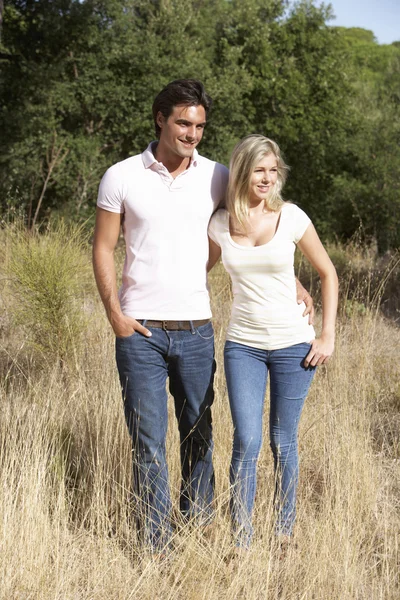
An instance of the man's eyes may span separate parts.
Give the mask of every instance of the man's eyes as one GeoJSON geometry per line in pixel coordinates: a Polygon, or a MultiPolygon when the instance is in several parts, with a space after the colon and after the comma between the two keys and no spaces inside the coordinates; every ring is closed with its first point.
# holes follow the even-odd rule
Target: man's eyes
{"type": "MultiPolygon", "coordinates": [[[[184,127],[190,127],[192,124],[193,123],[181,121],[178,121],[177,124],[184,127]]],[[[205,125],[203,122],[202,124],[195,125],[197,129],[204,129],[205,125]]]]}

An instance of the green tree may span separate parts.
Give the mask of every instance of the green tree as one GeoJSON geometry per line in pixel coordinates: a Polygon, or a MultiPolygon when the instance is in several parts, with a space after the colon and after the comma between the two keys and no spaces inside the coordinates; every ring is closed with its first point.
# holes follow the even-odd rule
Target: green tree
{"type": "Polygon", "coordinates": [[[324,237],[349,238],[361,225],[367,237],[378,239],[380,251],[398,244],[399,120],[399,45],[379,46],[370,31],[329,27],[330,9],[308,0],[294,3],[281,0],[36,0],[9,0],[5,8],[0,55],[0,125],[5,137],[0,156],[0,184],[5,192],[0,204],[4,210],[10,197],[25,209],[30,226],[55,210],[72,218],[93,216],[98,183],[108,165],[143,150],[154,136],[151,106],[155,95],[168,81],[181,77],[201,78],[215,101],[202,145],[202,153],[227,164],[234,144],[247,133],[259,132],[278,140],[292,169],[285,197],[298,203],[308,212],[324,237]]]}
{"type": "MultiPolygon", "coordinates": [[[[234,142],[247,133],[258,132],[273,138],[279,142],[291,167],[291,173],[285,196],[300,204],[312,217],[323,235],[331,233],[330,225],[334,208],[330,203],[328,191],[332,185],[332,176],[338,168],[337,159],[342,141],[350,127],[347,110],[352,92],[344,70],[345,47],[339,34],[325,24],[330,14],[325,8],[318,8],[308,1],[294,6],[286,13],[286,3],[261,0],[233,1],[227,15],[219,30],[218,54],[215,62],[218,74],[226,72],[231,75],[225,86],[226,99],[219,109],[218,120],[221,125],[214,138],[226,140],[225,147],[230,151],[234,142]],[[232,99],[235,110],[231,111],[232,99]]],[[[221,147],[219,155],[228,160],[221,147]]]]}
{"type": "Polygon", "coordinates": [[[200,8],[210,15],[212,2],[199,4],[188,0],[149,3],[142,1],[54,0],[21,1],[13,0],[7,8],[4,35],[4,46],[20,59],[16,62],[8,61],[3,70],[0,86],[0,118],[6,141],[1,155],[0,178],[3,189],[9,189],[27,208],[31,223],[39,207],[42,216],[48,211],[56,208],[70,215],[93,212],[93,202],[100,177],[108,165],[131,154],[143,150],[154,135],[151,111],[153,98],[163,85],[173,78],[195,76],[207,79],[212,65],[202,56],[210,53],[199,15],[200,8]]]}
{"type": "Polygon", "coordinates": [[[352,129],[346,139],[342,149],[341,172],[333,177],[332,204],[338,208],[332,218],[332,229],[344,237],[350,237],[359,227],[367,240],[376,239],[380,253],[400,245],[399,222],[400,218],[400,48],[395,45],[379,46],[371,36],[362,37],[359,30],[352,29],[343,32],[348,50],[352,68],[349,72],[354,92],[351,108],[352,129]]]}

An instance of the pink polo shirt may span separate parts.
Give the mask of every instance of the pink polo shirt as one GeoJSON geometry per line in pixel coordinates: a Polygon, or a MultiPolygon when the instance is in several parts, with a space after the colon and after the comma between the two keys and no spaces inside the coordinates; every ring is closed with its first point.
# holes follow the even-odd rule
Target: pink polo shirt
{"type": "Polygon", "coordinates": [[[206,266],[208,258],[208,247],[207,230],[209,219],[224,197],[228,180],[228,169],[224,166],[201,156],[195,151],[189,168],[173,179],[163,164],[156,161],[150,144],[142,154],[131,157],[114,165],[107,170],[100,184],[97,205],[107,211],[124,214],[123,228],[126,247],[126,253],[119,299],[123,313],[138,319],[169,320],[193,320],[211,317],[211,313],[207,282],[206,266]]]}

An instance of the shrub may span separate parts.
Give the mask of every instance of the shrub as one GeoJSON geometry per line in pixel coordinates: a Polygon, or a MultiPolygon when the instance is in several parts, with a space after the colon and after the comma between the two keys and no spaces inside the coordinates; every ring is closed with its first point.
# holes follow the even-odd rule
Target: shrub
{"type": "Polygon", "coordinates": [[[89,280],[90,264],[87,249],[87,237],[83,227],[59,221],[48,225],[46,230],[40,234],[29,232],[19,225],[12,224],[6,227],[6,236],[9,258],[5,266],[5,270],[11,281],[12,304],[9,308],[15,323],[23,326],[27,339],[47,358],[53,358],[64,364],[76,361],[88,322],[88,315],[84,308],[84,299],[89,280]]]}

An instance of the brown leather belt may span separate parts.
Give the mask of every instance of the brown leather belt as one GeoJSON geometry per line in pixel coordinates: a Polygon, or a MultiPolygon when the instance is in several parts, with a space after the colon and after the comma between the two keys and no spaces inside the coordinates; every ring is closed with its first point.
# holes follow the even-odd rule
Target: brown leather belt
{"type": "Polygon", "coordinates": [[[138,322],[142,324],[146,327],[161,328],[164,330],[174,331],[183,330],[192,330],[192,329],[206,324],[210,322],[210,319],[197,320],[189,321],[172,321],[168,320],[164,321],[152,320],[137,319],[138,322]]]}

